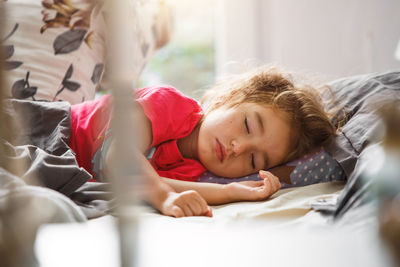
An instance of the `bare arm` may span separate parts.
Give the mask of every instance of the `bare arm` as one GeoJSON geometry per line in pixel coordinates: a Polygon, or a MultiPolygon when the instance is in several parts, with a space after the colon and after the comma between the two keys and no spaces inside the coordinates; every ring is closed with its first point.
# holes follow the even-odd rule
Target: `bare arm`
{"type": "Polygon", "coordinates": [[[181,192],[187,190],[195,190],[211,205],[217,205],[240,201],[257,201],[266,199],[276,192],[281,188],[281,184],[278,178],[271,173],[270,172],[260,171],[260,176],[265,179],[258,181],[234,182],[226,185],[213,183],[192,182],[176,180],[167,178],[163,178],[164,181],[178,192],[181,192]]]}
{"type": "MultiPolygon", "coordinates": [[[[142,169],[144,180],[143,178],[144,185],[141,189],[143,195],[142,197],[151,204],[163,214],[176,217],[205,215],[206,216],[212,216],[211,208],[207,204],[205,200],[196,191],[188,190],[177,192],[169,185],[162,180],[143,154],[143,152],[149,148],[152,141],[151,128],[151,123],[145,115],[142,109],[135,113],[137,125],[141,126],[139,130],[134,134],[139,137],[141,141],[139,145],[136,157],[142,169]]],[[[115,141],[113,140],[106,154],[106,166],[113,166],[113,160],[118,159],[116,148],[115,141]]]]}
{"type": "Polygon", "coordinates": [[[208,183],[193,182],[177,180],[163,177],[162,179],[170,186],[176,190],[176,192],[182,192],[188,190],[195,190],[206,200],[208,204],[212,205],[216,205],[228,203],[236,201],[229,195],[229,188],[225,185],[220,184],[208,183]]]}

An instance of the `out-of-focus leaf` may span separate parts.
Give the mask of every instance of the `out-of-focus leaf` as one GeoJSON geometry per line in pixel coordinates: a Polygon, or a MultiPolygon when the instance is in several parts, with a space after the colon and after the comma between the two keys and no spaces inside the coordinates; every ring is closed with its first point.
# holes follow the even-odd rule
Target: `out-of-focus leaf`
{"type": "Polygon", "coordinates": [[[14,28],[12,30],[2,41],[5,41],[13,35],[17,29],[18,29],[19,25],[17,22],[14,26],[14,28]]]}
{"type": "Polygon", "coordinates": [[[24,89],[24,91],[28,96],[26,97],[30,97],[35,95],[37,91],[37,87],[35,86],[30,86],[32,87],[28,87],[24,89]]]}
{"type": "Polygon", "coordinates": [[[23,94],[21,94],[25,86],[25,80],[23,79],[19,80],[18,80],[13,84],[11,92],[13,97],[19,99],[23,98],[20,96],[23,94]]]}
{"type": "Polygon", "coordinates": [[[81,85],[79,83],[71,81],[64,81],[63,84],[64,87],[65,85],[65,88],[71,91],[77,91],[80,87],[81,85]]]}
{"type": "Polygon", "coordinates": [[[12,87],[12,96],[15,98],[19,99],[23,99],[34,96],[35,95],[37,91],[37,87],[25,87],[26,83],[27,82],[23,79],[22,79],[15,82],[12,87]]]}
{"type": "Polygon", "coordinates": [[[91,82],[92,80],[93,84],[97,84],[99,81],[103,71],[104,65],[105,64],[100,63],[99,64],[95,64],[97,65],[95,66],[91,77],[91,82]]]}
{"type": "Polygon", "coordinates": [[[19,61],[8,61],[4,62],[4,69],[6,70],[10,70],[18,68],[19,66],[23,64],[23,62],[19,61]]]}
{"type": "Polygon", "coordinates": [[[76,29],[72,30],[69,30],[59,35],[55,40],[53,44],[54,51],[56,55],[59,54],[64,54],[69,53],[78,49],[83,41],[87,30],[81,29],[76,29]]]}
{"type": "Polygon", "coordinates": [[[71,78],[71,77],[73,73],[73,64],[71,64],[68,69],[64,77],[63,81],[65,81],[71,78]]]}
{"type": "Polygon", "coordinates": [[[3,47],[4,58],[7,60],[7,59],[11,58],[14,53],[14,46],[12,45],[7,45],[3,47]]]}

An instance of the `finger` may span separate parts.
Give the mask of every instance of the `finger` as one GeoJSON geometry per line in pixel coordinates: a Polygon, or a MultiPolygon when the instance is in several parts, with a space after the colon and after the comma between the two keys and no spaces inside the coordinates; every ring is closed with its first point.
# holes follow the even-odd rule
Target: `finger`
{"type": "Polygon", "coordinates": [[[281,184],[279,178],[271,173],[272,172],[266,172],[266,171],[262,173],[268,178],[271,183],[272,187],[272,192],[273,190],[272,194],[279,190],[281,188],[281,184]]]}
{"type": "Polygon", "coordinates": [[[262,170],[260,170],[259,173],[260,177],[263,179],[267,177],[268,177],[268,173],[270,173],[270,172],[262,170]]]}
{"type": "Polygon", "coordinates": [[[267,178],[264,179],[265,189],[264,187],[265,196],[267,197],[271,195],[272,193],[272,185],[270,180],[271,179],[267,177],[267,178]]]}
{"type": "Polygon", "coordinates": [[[270,172],[271,181],[273,185],[273,187],[274,193],[278,191],[281,187],[281,184],[279,178],[271,173],[270,172]]]}
{"type": "Polygon", "coordinates": [[[200,207],[201,211],[200,215],[204,215],[208,213],[207,212],[211,209],[210,208],[207,203],[203,197],[200,196],[202,195],[197,194],[196,200],[200,207]]]}
{"type": "Polygon", "coordinates": [[[251,186],[251,187],[255,187],[262,186],[264,183],[263,179],[256,181],[246,181],[238,182],[244,185],[251,186]]]}
{"type": "Polygon", "coordinates": [[[211,207],[208,207],[207,212],[206,210],[205,216],[209,217],[213,217],[212,211],[211,207]]]}
{"type": "Polygon", "coordinates": [[[184,197],[187,205],[188,205],[191,210],[193,215],[196,216],[204,214],[200,203],[200,199],[201,197],[198,192],[197,192],[193,190],[189,190],[184,193],[184,197]]]}
{"type": "Polygon", "coordinates": [[[192,216],[194,215],[188,203],[185,203],[181,206],[180,206],[184,213],[184,216],[192,216]]]}
{"type": "Polygon", "coordinates": [[[176,206],[173,206],[172,209],[172,216],[175,216],[173,217],[179,218],[184,216],[184,212],[183,211],[180,207],[176,206]]]}
{"type": "Polygon", "coordinates": [[[260,170],[259,173],[259,175],[263,178],[272,177],[272,176],[276,177],[274,174],[269,171],[260,170]]]}
{"type": "Polygon", "coordinates": [[[202,215],[204,213],[200,204],[196,198],[194,198],[191,202],[190,200],[189,207],[190,207],[192,211],[194,216],[202,215]]]}
{"type": "Polygon", "coordinates": [[[194,215],[197,216],[205,215],[207,213],[208,209],[209,208],[207,203],[204,199],[198,192],[193,190],[190,190],[186,192],[185,196],[186,198],[190,208],[191,208],[194,215]]]}
{"type": "Polygon", "coordinates": [[[275,176],[273,180],[274,180],[274,185],[275,183],[274,190],[276,193],[282,186],[282,185],[278,177],[275,176]]]}

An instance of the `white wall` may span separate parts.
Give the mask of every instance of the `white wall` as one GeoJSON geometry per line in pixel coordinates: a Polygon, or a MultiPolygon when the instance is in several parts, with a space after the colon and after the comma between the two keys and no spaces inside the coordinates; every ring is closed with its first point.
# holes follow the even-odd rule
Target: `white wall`
{"type": "Polygon", "coordinates": [[[219,0],[216,19],[217,26],[216,35],[217,75],[226,73],[226,62],[235,61],[242,62],[249,59],[256,59],[260,64],[277,63],[291,70],[302,70],[324,74],[331,78],[339,77],[362,73],[381,71],[400,67],[400,61],[396,60],[394,56],[397,44],[400,39],[400,0],[219,0]]]}

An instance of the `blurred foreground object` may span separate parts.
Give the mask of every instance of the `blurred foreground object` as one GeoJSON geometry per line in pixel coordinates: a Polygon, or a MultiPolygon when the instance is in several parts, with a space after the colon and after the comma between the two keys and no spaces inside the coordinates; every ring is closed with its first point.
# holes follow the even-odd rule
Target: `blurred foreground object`
{"type": "Polygon", "coordinates": [[[380,176],[377,185],[377,192],[379,196],[379,202],[380,206],[379,211],[379,216],[380,234],[384,242],[388,247],[390,251],[395,258],[397,266],[400,266],[400,101],[396,101],[383,109],[383,117],[385,125],[385,136],[382,145],[384,153],[384,161],[379,171],[378,175],[380,176]]]}
{"type": "Polygon", "coordinates": [[[381,107],[378,112],[382,119],[382,125],[374,130],[377,143],[371,146],[366,155],[368,159],[366,166],[363,173],[363,178],[365,183],[371,183],[371,189],[369,198],[376,199],[379,228],[379,234],[384,244],[388,249],[395,261],[395,266],[400,266],[400,100],[394,100],[381,107]]]}
{"type": "MultiPolygon", "coordinates": [[[[124,66],[117,65],[113,67],[114,62],[120,62],[114,52],[108,53],[108,59],[105,70],[105,74],[100,83],[99,92],[103,91],[107,91],[114,86],[113,79],[115,79],[116,68],[124,71],[126,77],[137,84],[138,79],[148,62],[152,60],[156,52],[170,41],[173,30],[173,21],[172,8],[163,0],[125,0],[123,13],[117,14],[121,17],[125,17],[116,27],[116,31],[123,31],[123,44],[119,44],[120,50],[117,50],[119,54],[123,55],[124,66]]],[[[113,9],[114,1],[106,1],[102,11],[106,17],[113,17],[113,9]]],[[[117,32],[109,30],[106,33],[106,38],[110,42],[114,42],[117,32]]]]}
{"type": "MultiPolygon", "coordinates": [[[[20,147],[15,151],[10,149],[16,142],[21,133],[25,133],[24,129],[28,129],[30,124],[38,122],[22,112],[12,115],[6,114],[6,94],[9,98],[6,84],[11,79],[9,71],[5,74],[5,70],[15,69],[23,63],[10,59],[14,54],[15,49],[14,45],[7,45],[6,41],[12,34],[5,30],[6,25],[5,21],[10,17],[10,6],[15,7],[19,11],[23,10],[28,13],[31,11],[30,7],[16,1],[0,1],[0,37],[1,43],[0,48],[0,267],[30,267],[39,266],[33,249],[36,238],[36,233],[40,226],[51,223],[80,222],[86,221],[86,217],[69,198],[53,190],[37,186],[37,176],[27,167],[28,163],[24,160],[32,156],[20,147]],[[29,181],[20,178],[24,172],[31,174],[29,181]]],[[[33,41],[22,34],[25,42],[31,46],[33,41]]],[[[24,88],[30,90],[37,87],[29,87],[28,82],[24,80],[24,88]]],[[[14,32],[19,24],[16,24],[14,32]]]]}
{"type": "Polygon", "coordinates": [[[400,61],[400,39],[397,45],[397,47],[395,53],[395,58],[400,61]]]}
{"type": "Polygon", "coordinates": [[[112,122],[113,140],[118,157],[113,158],[110,168],[110,181],[113,185],[118,205],[117,211],[119,240],[120,244],[120,256],[121,266],[126,267],[137,266],[137,243],[138,213],[136,208],[139,200],[139,189],[142,181],[140,175],[140,169],[135,156],[137,140],[136,132],[136,127],[134,117],[136,106],[133,100],[133,90],[136,86],[137,80],[141,70],[137,62],[141,57],[137,55],[136,50],[132,49],[132,45],[137,45],[142,35],[133,35],[129,33],[140,30],[137,15],[138,10],[127,8],[139,6],[141,1],[131,0],[116,0],[112,1],[108,1],[111,18],[108,25],[110,34],[110,40],[108,53],[109,63],[108,74],[113,97],[113,115],[112,122]]]}

